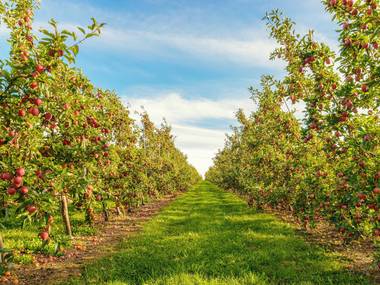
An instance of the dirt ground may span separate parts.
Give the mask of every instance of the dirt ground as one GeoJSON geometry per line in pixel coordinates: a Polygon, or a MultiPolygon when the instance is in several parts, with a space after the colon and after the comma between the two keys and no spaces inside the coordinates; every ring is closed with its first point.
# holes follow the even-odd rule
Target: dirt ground
{"type": "Polygon", "coordinates": [[[115,218],[109,222],[97,221],[96,226],[98,230],[96,236],[76,237],[73,240],[73,247],[65,251],[64,256],[58,257],[40,255],[36,255],[33,264],[16,268],[13,274],[16,278],[11,278],[11,281],[4,284],[34,285],[37,284],[55,284],[81,274],[81,269],[83,265],[92,261],[108,255],[117,250],[117,245],[124,239],[130,235],[139,231],[142,227],[143,222],[148,220],[158,213],[160,209],[169,204],[178,195],[169,195],[138,208],[131,213],[124,217],[119,218],[115,218]]]}

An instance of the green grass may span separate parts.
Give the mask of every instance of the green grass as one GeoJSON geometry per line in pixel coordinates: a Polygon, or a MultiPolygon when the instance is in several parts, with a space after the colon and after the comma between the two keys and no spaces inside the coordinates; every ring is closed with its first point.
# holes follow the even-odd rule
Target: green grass
{"type": "Polygon", "coordinates": [[[223,192],[206,182],[204,182],[193,190],[185,194],[166,208],[152,220],[145,224],[143,231],[122,243],[118,253],[92,263],[84,267],[81,279],[72,280],[64,284],[110,284],[114,285],[135,284],[229,284],[372,284],[362,276],[346,271],[347,261],[318,247],[309,245],[288,225],[267,214],[257,213],[247,207],[245,202],[230,193],[223,192]]]}
{"type": "MultiPolygon", "coordinates": [[[[70,239],[64,234],[64,227],[60,216],[57,216],[52,229],[52,235],[53,241],[48,243],[46,246],[42,247],[42,242],[38,236],[40,229],[34,223],[27,223],[23,228],[21,220],[10,220],[12,219],[4,220],[6,219],[0,220],[0,223],[5,225],[5,229],[1,229],[0,232],[4,240],[5,248],[13,250],[14,256],[14,262],[20,264],[28,264],[32,262],[34,253],[42,253],[50,255],[55,255],[56,244],[59,242],[62,247],[70,247],[71,243],[70,239]]],[[[74,235],[78,236],[91,235],[96,235],[96,230],[85,223],[85,214],[84,213],[76,211],[72,206],[70,209],[70,217],[74,235]]]]}

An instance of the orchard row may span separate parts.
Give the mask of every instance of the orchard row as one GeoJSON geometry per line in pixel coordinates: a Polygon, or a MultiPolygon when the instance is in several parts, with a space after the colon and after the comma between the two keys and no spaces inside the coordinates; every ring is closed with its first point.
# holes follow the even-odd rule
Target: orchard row
{"type": "Polygon", "coordinates": [[[73,64],[81,43],[88,38],[99,35],[103,26],[94,20],[86,29],[78,28],[78,34],[67,30],[59,30],[55,21],[50,21],[51,29],[34,33],[32,27],[33,14],[38,4],[35,0],[11,0],[0,2],[0,20],[10,31],[9,43],[10,49],[10,58],[0,61],[0,222],[9,225],[12,220],[29,221],[40,229],[36,233],[45,244],[55,235],[51,231],[55,220],[63,221],[67,236],[73,235],[69,209],[73,208],[85,214],[87,222],[91,225],[94,221],[94,209],[102,209],[105,219],[109,219],[109,208],[113,206],[120,215],[128,207],[139,205],[148,197],[185,190],[200,179],[195,169],[188,164],[186,156],[175,147],[171,129],[165,122],[157,129],[145,113],[141,113],[141,124],[136,124],[131,118],[128,110],[113,92],[96,88],[73,64]]]}
{"type": "Polygon", "coordinates": [[[277,41],[279,47],[272,53],[271,59],[279,58],[286,62],[285,76],[281,81],[269,76],[262,77],[262,90],[251,90],[253,98],[259,108],[247,117],[241,110],[236,114],[240,124],[228,138],[224,148],[216,156],[214,165],[207,173],[208,179],[225,188],[239,192],[249,197],[249,203],[258,207],[266,205],[288,209],[306,225],[314,225],[321,220],[328,220],[335,224],[345,238],[355,238],[361,236],[380,237],[380,123],[379,119],[380,93],[380,52],[378,46],[380,42],[380,11],[376,0],[359,1],[345,0],[322,1],[327,10],[339,24],[339,52],[335,52],[326,45],[315,40],[311,31],[303,37],[295,32],[293,22],[276,11],[268,14],[266,18],[271,37],[277,41]],[[291,107],[292,102],[298,110],[304,110],[303,115],[297,115],[291,107]]]}

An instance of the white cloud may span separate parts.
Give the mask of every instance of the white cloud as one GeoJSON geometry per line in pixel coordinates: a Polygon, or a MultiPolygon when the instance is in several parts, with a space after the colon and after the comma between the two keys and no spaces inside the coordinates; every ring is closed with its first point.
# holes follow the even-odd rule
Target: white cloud
{"type": "Polygon", "coordinates": [[[165,57],[171,57],[174,52],[180,52],[190,56],[204,59],[212,62],[231,63],[263,67],[269,65],[275,67],[280,66],[279,62],[273,62],[268,59],[271,52],[275,47],[275,43],[265,37],[258,36],[251,38],[221,38],[209,36],[205,37],[197,35],[184,35],[168,33],[162,33],[150,31],[138,31],[122,30],[106,27],[101,37],[93,44],[98,46],[101,41],[101,46],[105,46],[123,51],[129,51],[165,57]]]}
{"type": "Polygon", "coordinates": [[[212,165],[212,160],[217,150],[223,147],[225,134],[230,132],[228,124],[229,120],[234,119],[234,114],[239,108],[243,108],[247,112],[252,111],[255,107],[254,103],[248,98],[222,99],[217,100],[203,99],[187,99],[176,93],[170,93],[151,98],[143,98],[129,99],[126,103],[130,104],[131,111],[141,111],[140,107],[143,106],[150,116],[153,121],[158,125],[164,116],[170,125],[172,125],[173,133],[176,137],[176,145],[188,156],[189,160],[198,170],[202,175],[206,172],[208,167],[212,165]],[[191,126],[191,123],[198,120],[208,120],[206,119],[220,120],[225,121],[225,129],[211,129],[200,126],[191,126]]]}
{"type": "Polygon", "coordinates": [[[234,119],[234,114],[238,108],[243,108],[250,111],[254,106],[252,101],[248,98],[224,99],[213,100],[204,98],[188,99],[181,96],[177,93],[170,93],[168,94],[160,95],[153,98],[138,98],[128,99],[127,102],[134,108],[142,106],[146,109],[153,120],[157,122],[161,120],[164,116],[171,124],[180,123],[184,121],[197,120],[201,120],[209,118],[218,119],[234,119]]]}

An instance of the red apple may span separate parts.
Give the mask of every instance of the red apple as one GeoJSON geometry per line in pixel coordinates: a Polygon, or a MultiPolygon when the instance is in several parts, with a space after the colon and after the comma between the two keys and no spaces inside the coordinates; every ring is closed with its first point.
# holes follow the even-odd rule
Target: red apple
{"type": "Polygon", "coordinates": [[[364,83],[361,87],[362,92],[368,92],[368,86],[365,84],[364,83]]]}
{"type": "Polygon", "coordinates": [[[362,193],[358,193],[357,196],[360,200],[365,200],[367,197],[368,196],[362,193]]]}
{"type": "Polygon", "coordinates": [[[43,102],[40,98],[36,98],[34,101],[34,103],[36,106],[40,106],[43,102]]]}
{"type": "Polygon", "coordinates": [[[21,176],[17,176],[13,178],[13,183],[17,186],[19,187],[22,183],[23,182],[23,178],[21,176]]]}
{"type": "Polygon", "coordinates": [[[43,177],[43,172],[40,170],[36,170],[35,173],[38,178],[42,179],[43,177]]]}
{"type": "Polygon", "coordinates": [[[36,107],[32,107],[29,109],[29,113],[34,116],[38,116],[40,112],[38,108],[36,107]]]}
{"type": "Polygon", "coordinates": [[[357,16],[359,12],[358,9],[357,10],[356,8],[352,10],[351,15],[353,16],[357,16]]]}
{"type": "Polygon", "coordinates": [[[45,231],[43,233],[42,231],[39,235],[39,238],[44,241],[48,240],[49,238],[49,233],[45,231]]]}
{"type": "Polygon", "coordinates": [[[45,70],[44,66],[43,66],[39,64],[38,64],[35,69],[37,71],[35,72],[41,73],[45,70]]]}
{"type": "Polygon", "coordinates": [[[26,111],[24,109],[20,109],[18,112],[18,114],[20,117],[24,117],[26,115],[26,111]]]}
{"type": "Polygon", "coordinates": [[[352,44],[352,40],[350,38],[346,38],[345,40],[344,38],[344,44],[346,47],[350,47],[352,44]]]}
{"type": "Polygon", "coordinates": [[[380,188],[379,187],[375,187],[373,190],[373,194],[378,195],[380,194],[380,188]]]}
{"type": "Polygon", "coordinates": [[[17,169],[16,170],[16,174],[17,176],[21,176],[21,177],[25,175],[25,169],[23,168],[19,168],[17,169]]]}
{"type": "Polygon", "coordinates": [[[32,213],[36,212],[37,209],[36,206],[32,205],[30,205],[26,207],[26,209],[29,213],[30,214],[34,214],[32,213]]]}
{"type": "Polygon", "coordinates": [[[12,175],[10,173],[6,172],[5,173],[1,173],[0,178],[5,181],[7,180],[11,180],[12,179],[12,175]]]}
{"type": "Polygon", "coordinates": [[[26,186],[22,186],[24,187],[21,187],[20,191],[22,195],[23,194],[24,195],[28,193],[29,190],[28,189],[26,186]]]}
{"type": "Polygon", "coordinates": [[[52,114],[48,112],[49,113],[45,113],[44,117],[46,121],[50,121],[52,119],[53,115],[52,114]]]}
{"type": "Polygon", "coordinates": [[[36,89],[38,87],[38,83],[34,81],[34,82],[31,83],[30,86],[31,89],[36,89]]]}
{"type": "Polygon", "coordinates": [[[8,195],[14,196],[12,195],[15,195],[17,191],[14,187],[10,187],[10,189],[9,187],[7,191],[8,195]]]}

